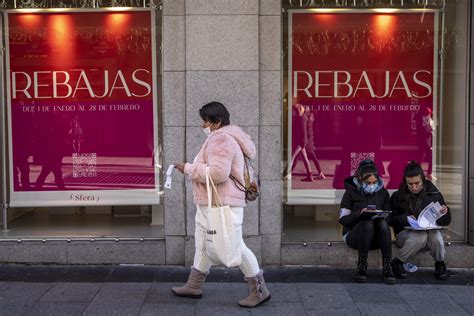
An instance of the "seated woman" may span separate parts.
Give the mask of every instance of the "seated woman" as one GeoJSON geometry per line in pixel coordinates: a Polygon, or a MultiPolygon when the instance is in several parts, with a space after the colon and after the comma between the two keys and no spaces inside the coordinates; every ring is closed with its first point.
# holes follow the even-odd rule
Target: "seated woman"
{"type": "Polygon", "coordinates": [[[390,199],[388,191],[384,187],[383,180],[379,177],[377,169],[372,160],[365,160],[360,163],[355,175],[350,177],[345,180],[345,192],[341,201],[339,222],[343,227],[343,238],[347,245],[354,249],[358,250],[358,257],[357,272],[355,276],[356,281],[362,283],[367,282],[367,259],[369,250],[376,249],[381,249],[383,261],[383,279],[386,284],[394,284],[396,280],[390,264],[392,250],[390,229],[385,219],[388,213],[374,212],[374,210],[379,210],[390,211],[390,199]]]}
{"type": "Polygon", "coordinates": [[[435,278],[439,280],[445,280],[449,277],[449,273],[444,262],[446,254],[443,237],[440,230],[419,230],[408,228],[413,225],[412,221],[416,222],[421,212],[432,202],[438,202],[442,207],[440,211],[441,217],[436,220],[436,226],[446,226],[450,224],[451,220],[451,213],[445,202],[443,195],[431,181],[425,178],[424,172],[420,164],[416,161],[412,161],[405,167],[404,178],[399,190],[393,193],[391,200],[393,211],[391,218],[391,224],[394,230],[396,237],[396,243],[400,248],[397,256],[392,263],[392,268],[397,278],[403,279],[407,278],[407,274],[403,266],[404,262],[414,255],[421,251],[429,251],[435,262],[435,278]]]}

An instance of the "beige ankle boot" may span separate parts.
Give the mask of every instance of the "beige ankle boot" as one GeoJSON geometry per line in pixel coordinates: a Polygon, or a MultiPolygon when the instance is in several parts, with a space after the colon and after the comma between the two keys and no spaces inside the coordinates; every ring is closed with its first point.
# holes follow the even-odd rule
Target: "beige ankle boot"
{"type": "Polygon", "coordinates": [[[198,299],[202,298],[202,288],[206,278],[207,274],[196,269],[192,268],[187,282],[184,286],[178,287],[172,287],[172,291],[176,296],[193,298],[198,299]]]}
{"type": "Polygon", "coordinates": [[[239,301],[239,306],[243,307],[252,308],[264,303],[271,299],[271,295],[269,291],[266,286],[263,276],[263,272],[261,269],[260,272],[257,276],[245,279],[249,285],[249,292],[250,292],[248,297],[239,301]]]}

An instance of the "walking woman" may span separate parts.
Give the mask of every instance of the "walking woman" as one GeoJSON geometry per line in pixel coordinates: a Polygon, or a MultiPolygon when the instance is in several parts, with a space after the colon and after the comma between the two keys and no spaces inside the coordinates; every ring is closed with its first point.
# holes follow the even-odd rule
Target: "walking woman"
{"type": "Polygon", "coordinates": [[[390,264],[392,253],[390,229],[385,219],[388,213],[374,212],[374,210],[385,211],[390,211],[390,199],[388,191],[384,188],[383,181],[379,176],[377,168],[372,160],[365,160],[360,163],[357,171],[355,175],[346,179],[345,184],[346,190],[341,202],[339,223],[343,226],[343,238],[347,245],[354,249],[358,250],[358,257],[357,272],[355,276],[356,281],[362,283],[367,282],[367,260],[369,250],[376,249],[381,249],[383,261],[383,279],[386,284],[394,284],[396,280],[390,264]]]}
{"type": "Polygon", "coordinates": [[[255,307],[270,300],[271,296],[265,284],[263,273],[258,264],[256,257],[245,244],[242,238],[242,227],[244,211],[246,204],[245,195],[230,178],[230,176],[244,184],[244,155],[252,159],[256,156],[256,150],[255,145],[250,138],[240,127],[230,124],[230,116],[225,106],[218,102],[212,102],[205,105],[198,111],[202,121],[202,127],[204,132],[208,137],[202,146],[193,163],[179,163],[175,165],[178,170],[191,178],[194,198],[196,206],[195,251],[194,262],[187,282],[184,286],[172,288],[172,292],[178,296],[194,298],[201,298],[203,285],[210,268],[213,263],[206,253],[206,228],[203,224],[206,220],[208,205],[206,182],[206,169],[209,168],[209,173],[217,188],[222,204],[230,205],[235,219],[234,224],[236,230],[240,236],[241,244],[241,263],[239,267],[243,273],[249,285],[249,296],[239,301],[239,305],[243,307],[255,307]]]}

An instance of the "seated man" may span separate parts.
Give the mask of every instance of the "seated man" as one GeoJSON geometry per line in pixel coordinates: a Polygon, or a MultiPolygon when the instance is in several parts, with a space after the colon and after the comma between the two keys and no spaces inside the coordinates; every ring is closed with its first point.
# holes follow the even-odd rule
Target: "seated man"
{"type": "Polygon", "coordinates": [[[391,196],[392,214],[389,219],[389,223],[393,227],[396,237],[396,242],[400,249],[396,258],[392,260],[392,268],[394,273],[397,278],[406,278],[407,274],[402,264],[410,257],[424,250],[429,251],[435,262],[435,278],[441,280],[446,280],[449,276],[444,260],[446,253],[442,233],[438,230],[414,230],[405,228],[411,226],[409,221],[416,221],[421,212],[426,206],[432,202],[439,202],[442,207],[441,211],[442,216],[435,222],[439,226],[446,226],[450,224],[451,220],[451,214],[449,209],[446,205],[442,195],[431,181],[427,180],[421,167],[416,161],[412,161],[406,167],[404,173],[404,180],[399,189],[391,196]]]}

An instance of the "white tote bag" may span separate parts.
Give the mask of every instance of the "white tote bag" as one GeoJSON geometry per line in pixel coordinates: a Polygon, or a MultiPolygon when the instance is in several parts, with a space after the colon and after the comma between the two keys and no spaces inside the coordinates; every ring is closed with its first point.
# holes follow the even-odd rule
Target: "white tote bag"
{"type": "Polygon", "coordinates": [[[238,233],[233,224],[232,215],[232,211],[229,205],[222,205],[221,200],[213,181],[209,173],[209,168],[206,168],[206,181],[208,201],[208,207],[206,211],[207,215],[206,230],[206,252],[209,258],[216,263],[220,263],[228,267],[240,266],[241,262],[241,238],[238,233]],[[215,208],[212,205],[212,199],[213,191],[217,199],[215,208]]]}

